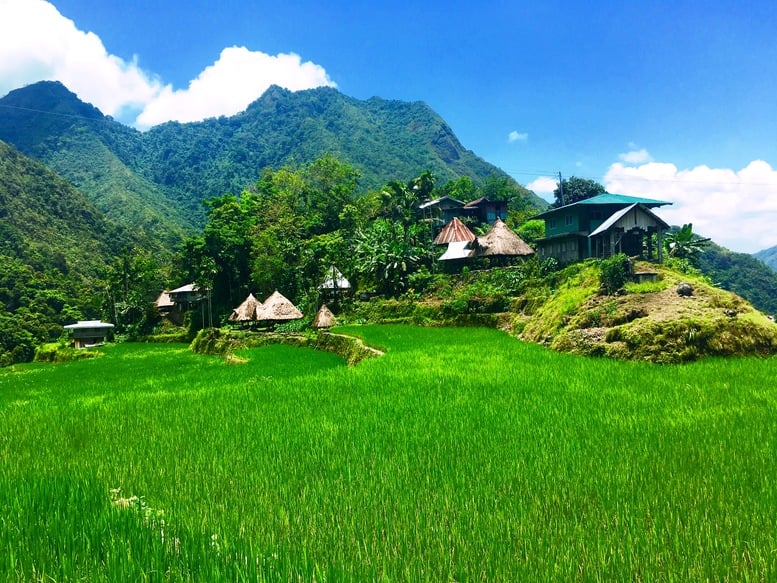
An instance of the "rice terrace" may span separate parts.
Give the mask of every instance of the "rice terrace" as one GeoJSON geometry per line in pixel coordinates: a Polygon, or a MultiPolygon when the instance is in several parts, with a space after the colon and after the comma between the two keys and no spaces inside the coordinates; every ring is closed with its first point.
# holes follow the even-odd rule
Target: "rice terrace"
{"type": "Polygon", "coordinates": [[[99,357],[60,364],[31,363],[0,370],[0,550],[1,579],[12,581],[296,581],[773,580],[777,574],[777,527],[775,358],[711,358],[680,366],[598,359],[554,352],[493,329],[371,325],[338,328],[337,333],[357,336],[386,354],[350,366],[331,353],[280,345],[244,349],[230,359],[193,353],[186,344],[122,343],[101,347],[99,357]]]}

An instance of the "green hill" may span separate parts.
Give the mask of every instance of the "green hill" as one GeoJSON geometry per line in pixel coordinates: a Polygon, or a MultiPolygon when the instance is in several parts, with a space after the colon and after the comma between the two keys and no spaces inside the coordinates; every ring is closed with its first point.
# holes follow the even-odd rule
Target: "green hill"
{"type": "MultiPolygon", "coordinates": [[[[329,152],[361,172],[360,187],[362,191],[380,187],[393,180],[407,180],[430,169],[441,184],[466,174],[477,186],[491,176],[507,177],[505,173],[464,148],[448,126],[432,109],[422,102],[411,103],[374,98],[364,101],[350,98],[329,87],[293,92],[274,86],[240,114],[194,123],[165,123],[142,134],[102,115],[96,108],[79,100],[59,82],[41,82],[12,92],[0,100],[0,137],[26,154],[39,159],[80,188],[107,216],[168,242],[179,241],[181,234],[204,224],[203,201],[231,192],[237,194],[256,181],[264,168],[293,163],[308,164],[329,152]]],[[[546,202],[527,190],[528,201],[538,209],[545,208],[546,202]]]]}
{"type": "Polygon", "coordinates": [[[108,219],[80,192],[40,163],[25,156],[0,141],[0,365],[31,358],[33,348],[37,343],[60,336],[62,330],[61,325],[85,317],[99,317],[99,299],[95,292],[113,257],[124,248],[138,244],[137,236],[108,219]]]}
{"type": "Polygon", "coordinates": [[[89,197],[96,207],[116,222],[169,246],[179,241],[192,226],[191,222],[158,186],[145,179],[131,168],[132,163],[142,152],[141,134],[104,116],[94,107],[81,101],[61,84],[56,82],[43,82],[11,92],[0,101],[0,139],[12,144],[23,153],[39,160],[59,175],[67,179],[89,197]]]}
{"type": "Polygon", "coordinates": [[[777,271],[777,246],[776,246],[760,251],[754,254],[755,258],[760,260],[772,269],[777,271]]]}
{"type": "Polygon", "coordinates": [[[777,271],[766,266],[765,261],[755,256],[734,252],[711,243],[699,257],[699,267],[714,283],[722,288],[733,292],[748,300],[758,309],[769,314],[777,314],[777,271]]]}

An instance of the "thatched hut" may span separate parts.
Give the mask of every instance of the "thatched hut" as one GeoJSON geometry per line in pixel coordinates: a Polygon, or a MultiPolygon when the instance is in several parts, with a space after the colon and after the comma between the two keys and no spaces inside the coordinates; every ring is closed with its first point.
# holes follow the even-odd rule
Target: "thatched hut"
{"type": "Polygon", "coordinates": [[[280,322],[293,320],[302,318],[303,314],[293,303],[277,291],[276,291],[257,308],[256,315],[257,320],[269,322],[280,322]]]}
{"type": "Polygon", "coordinates": [[[328,308],[326,304],[323,304],[314,319],[311,326],[316,329],[326,329],[330,328],[336,324],[336,319],[332,311],[328,308]]]}
{"type": "Polygon", "coordinates": [[[250,292],[248,296],[237,308],[235,308],[229,317],[229,321],[236,322],[249,322],[257,320],[256,316],[259,309],[261,309],[262,305],[250,292]]]}
{"type": "Polygon", "coordinates": [[[494,258],[501,260],[514,257],[527,257],[534,254],[534,250],[506,225],[500,218],[497,218],[492,226],[484,236],[477,238],[476,247],[476,256],[494,258]]]}
{"type": "Polygon", "coordinates": [[[451,243],[457,243],[474,241],[476,238],[475,234],[458,218],[454,216],[443,228],[433,242],[434,245],[448,245],[451,243]]]}

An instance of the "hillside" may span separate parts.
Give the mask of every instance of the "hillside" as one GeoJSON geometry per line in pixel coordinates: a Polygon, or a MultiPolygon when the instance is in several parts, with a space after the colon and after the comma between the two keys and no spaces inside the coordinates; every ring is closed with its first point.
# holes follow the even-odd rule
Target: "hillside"
{"type": "Polygon", "coordinates": [[[777,246],[775,246],[770,248],[760,251],[754,254],[755,258],[760,260],[763,262],[773,270],[777,271],[777,246]]]}
{"type": "Polygon", "coordinates": [[[523,339],[548,345],[557,350],[582,354],[665,363],[688,362],[704,356],[735,356],[770,355],[777,352],[777,326],[736,294],[709,285],[703,279],[679,273],[661,265],[637,263],[636,271],[654,271],[658,281],[649,283],[627,283],[622,294],[600,295],[599,267],[594,264],[581,264],[568,268],[552,294],[526,303],[514,318],[511,326],[523,339]],[[693,294],[687,297],[677,294],[678,285],[684,282],[691,283],[693,294]]]}
{"type": "Polygon", "coordinates": [[[59,175],[66,178],[90,198],[94,205],[109,218],[168,246],[176,244],[193,225],[182,210],[173,203],[162,189],[145,179],[130,167],[142,151],[141,134],[106,117],[96,108],[79,100],[59,82],[41,82],[12,92],[0,100],[0,139],[15,146],[21,152],[42,162],[59,175]]]}
{"type": "Polygon", "coordinates": [[[498,327],[525,341],[540,344],[561,352],[660,363],[683,363],[711,356],[763,356],[777,354],[777,325],[736,294],[710,285],[701,278],[680,273],[665,266],[638,262],[636,270],[656,272],[656,282],[628,283],[615,295],[602,295],[601,290],[601,262],[593,261],[571,265],[559,271],[548,272],[533,259],[518,266],[471,273],[435,281],[422,296],[397,300],[376,300],[356,305],[349,321],[383,323],[407,322],[430,325],[470,325],[498,327]],[[681,297],[676,291],[681,282],[689,282],[695,288],[691,297],[681,297]]]}
{"type": "Polygon", "coordinates": [[[109,220],[80,192],[40,163],[25,156],[5,143],[0,143],[0,364],[31,358],[33,346],[39,342],[61,335],[61,325],[83,317],[99,317],[99,300],[94,288],[114,256],[119,254],[123,248],[139,244],[137,236],[109,220]]]}
{"type": "Polygon", "coordinates": [[[724,289],[734,292],[747,300],[760,310],[770,314],[777,314],[777,271],[766,266],[764,260],[759,257],[742,253],[736,253],[712,243],[699,256],[699,267],[715,284],[724,289]]]}
{"type": "MultiPolygon", "coordinates": [[[[425,104],[373,99],[362,101],[350,98],[331,88],[292,92],[273,86],[240,114],[194,123],[165,123],[142,134],[112,120],[56,82],[42,82],[11,92],[0,100],[0,137],[25,153],[39,159],[80,188],[108,216],[170,242],[179,241],[181,234],[202,225],[205,216],[202,202],[228,192],[237,194],[256,181],[263,168],[291,163],[308,164],[328,152],[359,170],[361,191],[378,188],[393,180],[407,180],[430,169],[441,184],[466,174],[478,185],[490,176],[507,175],[463,147],[447,124],[425,104]]],[[[527,190],[531,204],[542,210],[547,203],[527,190]]]]}

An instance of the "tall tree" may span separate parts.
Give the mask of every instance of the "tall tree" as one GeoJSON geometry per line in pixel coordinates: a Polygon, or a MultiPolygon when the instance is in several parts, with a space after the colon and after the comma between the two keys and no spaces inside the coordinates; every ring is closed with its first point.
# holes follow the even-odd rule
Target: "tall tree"
{"type": "Polygon", "coordinates": [[[563,179],[560,184],[553,192],[555,201],[552,206],[557,208],[562,206],[572,204],[602,194],[606,192],[605,187],[596,181],[572,176],[567,179],[563,179]]]}

